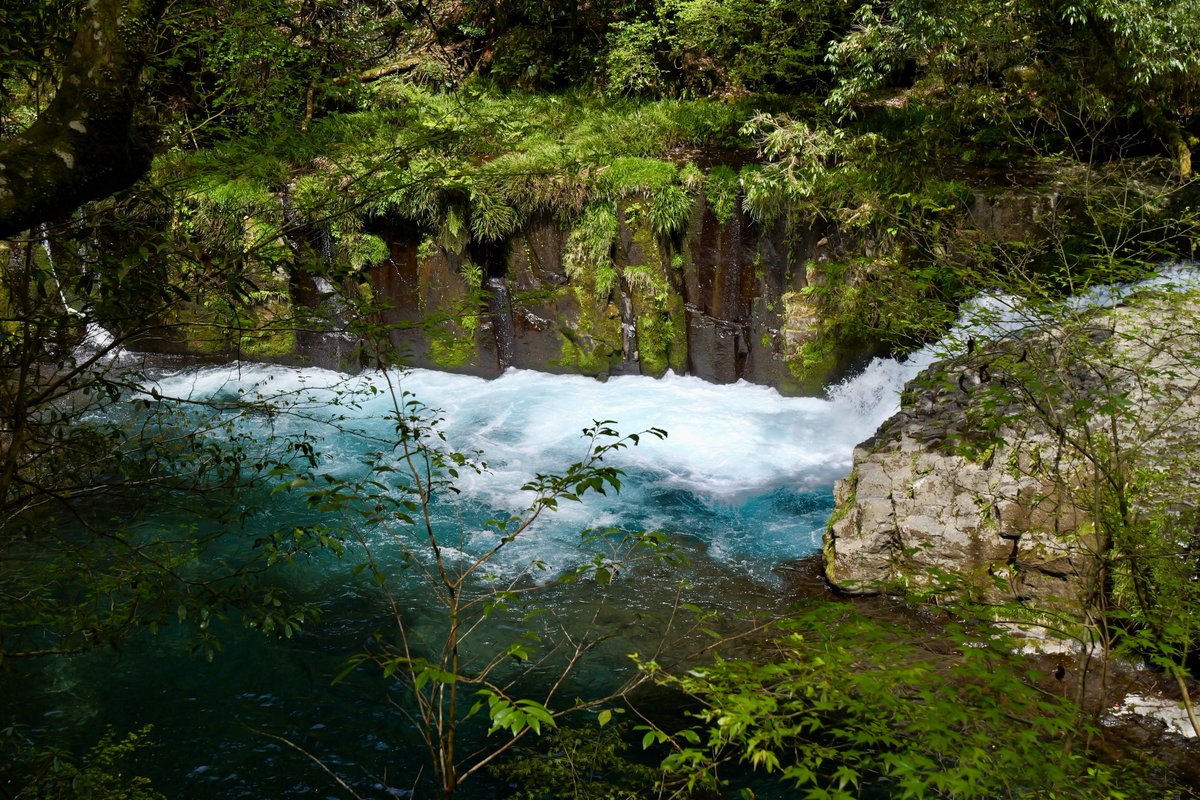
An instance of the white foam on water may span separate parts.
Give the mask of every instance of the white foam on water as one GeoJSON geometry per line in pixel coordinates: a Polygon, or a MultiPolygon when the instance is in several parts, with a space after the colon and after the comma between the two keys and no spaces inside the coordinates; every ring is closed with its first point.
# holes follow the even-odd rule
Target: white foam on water
{"type": "MultiPolygon", "coordinates": [[[[981,342],[1024,331],[1047,327],[1054,312],[1041,312],[1027,305],[1020,297],[997,293],[984,293],[963,305],[955,325],[941,340],[918,349],[903,359],[876,358],[858,375],[829,390],[829,398],[842,406],[847,414],[873,429],[899,410],[899,396],[906,383],[936,361],[964,353],[971,341],[981,342]]],[[[1155,275],[1138,282],[1094,286],[1063,301],[1062,306],[1069,311],[1078,312],[1118,305],[1136,292],[1150,290],[1189,290],[1200,288],[1200,271],[1196,264],[1182,262],[1164,266],[1155,275]]]]}
{"type": "MultiPolygon", "coordinates": [[[[476,530],[487,516],[519,513],[533,497],[520,488],[538,473],[562,472],[588,454],[582,430],[603,419],[626,435],[653,427],[667,430],[667,439],[643,436],[639,445],[610,453],[604,462],[625,470],[622,492],[577,503],[565,502],[509,551],[513,569],[535,557],[562,566],[577,552],[578,531],[588,528],[664,529],[697,539],[714,554],[732,558],[756,554],[768,565],[777,559],[803,555],[815,549],[813,532],[824,520],[761,519],[743,510],[744,503],[777,490],[827,494],[834,479],[849,469],[852,446],[871,433],[873,422],[849,416],[837,403],[821,398],[785,398],[772,389],[745,383],[719,387],[696,378],[670,375],[660,380],[629,375],[601,383],[589,378],[510,370],[494,381],[424,370],[349,378],[330,371],[255,365],[235,365],[186,371],[159,378],[141,399],[158,395],[189,400],[213,400],[228,406],[277,396],[293,406],[292,413],[271,416],[273,434],[306,431],[319,437],[325,470],[350,475],[367,452],[384,449],[395,427],[389,382],[436,411],[449,448],[470,454],[480,450],[489,470],[480,476],[464,470],[457,482],[463,505],[487,510],[442,509],[441,521],[449,529],[476,530]],[[318,421],[340,417],[361,436],[342,435],[318,421]],[[760,543],[779,550],[762,553],[754,535],[758,524],[771,533],[760,543]],[[796,529],[789,549],[789,527],[796,529]]],[[[491,540],[486,534],[466,535],[476,543],[473,553],[491,540]]]]}
{"type": "Polygon", "coordinates": [[[873,430],[898,411],[900,394],[906,384],[934,362],[965,352],[972,340],[981,342],[1033,327],[1038,321],[1016,296],[1000,294],[982,294],[964,305],[954,326],[941,340],[918,349],[903,359],[874,358],[862,373],[830,389],[828,396],[848,414],[873,430]]]}
{"type": "MultiPolygon", "coordinates": [[[[659,527],[700,540],[712,552],[731,559],[758,558],[768,564],[815,551],[824,522],[821,512],[800,513],[761,499],[779,491],[830,497],[832,482],[850,469],[852,450],[898,409],[903,385],[936,360],[964,351],[969,340],[984,340],[1041,324],[1015,297],[983,294],[963,308],[960,319],[947,337],[902,359],[876,359],[859,375],[831,389],[825,398],[784,397],[771,388],[744,383],[717,385],[672,373],[661,379],[622,375],[602,383],[589,378],[511,369],[494,380],[423,370],[347,377],[327,370],[245,365],[193,370],[158,379],[157,389],[163,396],[250,400],[280,395],[297,404],[297,415],[283,415],[271,421],[275,432],[306,430],[322,438],[319,445],[332,471],[353,470],[367,451],[385,449],[394,436],[393,389],[436,410],[448,447],[464,453],[481,452],[490,469],[481,476],[464,470],[457,484],[464,502],[486,509],[476,522],[464,522],[473,512],[444,512],[443,523],[478,527],[487,516],[519,513],[533,497],[520,488],[538,473],[560,473],[587,454],[587,444],[580,432],[597,420],[610,420],[624,435],[658,427],[669,432],[665,440],[643,435],[640,445],[609,454],[605,462],[628,472],[620,497],[593,498],[584,504],[566,503],[521,545],[508,547],[521,558],[568,559],[581,528],[609,526],[659,527]],[[316,422],[340,417],[361,436],[339,435],[316,422]]],[[[1091,304],[1114,303],[1142,285],[1097,290],[1091,304]]],[[[1153,282],[1197,282],[1195,270],[1174,270],[1153,282]]]]}
{"type": "MultiPolygon", "coordinates": [[[[76,362],[84,362],[94,359],[96,363],[111,365],[129,362],[132,358],[125,348],[115,346],[116,339],[111,332],[98,323],[90,322],[87,326],[83,337],[73,350],[72,355],[76,362]]],[[[73,314],[79,314],[72,309],[67,308],[73,314]]]]}

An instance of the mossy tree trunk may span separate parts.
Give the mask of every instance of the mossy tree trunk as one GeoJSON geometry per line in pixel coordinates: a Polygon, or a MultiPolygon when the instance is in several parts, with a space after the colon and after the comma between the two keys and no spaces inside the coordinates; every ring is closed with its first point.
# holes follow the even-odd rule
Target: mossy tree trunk
{"type": "Polygon", "coordinates": [[[161,0],[93,0],[83,16],[53,100],[28,129],[6,141],[0,149],[0,238],[11,236],[47,220],[63,217],[85,202],[104,197],[130,185],[144,173],[150,164],[150,144],[135,122],[139,75],[165,2],[161,0]]]}

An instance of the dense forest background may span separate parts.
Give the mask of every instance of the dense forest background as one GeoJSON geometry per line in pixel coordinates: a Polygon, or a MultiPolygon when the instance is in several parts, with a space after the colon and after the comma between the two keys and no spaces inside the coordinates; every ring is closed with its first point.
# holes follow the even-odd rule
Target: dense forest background
{"type": "MultiPolygon", "coordinates": [[[[414,400],[395,401],[396,436],[412,470],[406,496],[389,498],[371,482],[314,488],[318,446],[302,436],[263,444],[233,422],[200,413],[261,413],[278,400],[225,400],[204,411],[141,394],[149,418],[95,422],[96,407],[147,390],[135,371],[112,368],[121,348],[153,347],[223,358],[294,358],[304,335],[337,327],[357,344],[345,367],[403,365],[388,300],[371,285],[370,268],[390,258],[388,229],[415,230],[423,257],[441,253],[473,292],[484,292],[498,247],[545,219],[560,227],[581,321],[598,329],[617,283],[651,307],[642,361],[659,374],[682,363],[662,276],[611,264],[618,226],[634,227],[671,259],[698,196],[722,223],[741,213],[800,250],[811,238],[838,242],[836,256],[802,294],[819,321],[790,366],[800,386],[845,349],[905,352],[946,332],[965,300],[986,289],[1052,302],[1094,284],[1136,280],[1164,263],[1193,259],[1200,218],[1192,155],[1200,140],[1200,21],[1190,0],[787,2],[780,0],[598,0],[594,2],[279,0],[260,2],[7,0],[0,14],[0,667],[51,662],[170,625],[194,626],[198,654],[211,653],[209,615],[234,614],[267,635],[291,635],[314,617],[264,586],[272,571],[316,551],[340,551],[354,535],[314,525],[274,535],[242,562],[209,559],[209,535],[148,543],[110,525],[107,510],[165,496],[220,526],[240,512],[221,492],[305,491],[309,506],[370,522],[421,519],[435,491],[470,459],[440,450],[414,400]],[[1026,220],[989,239],[963,225],[978,197],[1016,190],[1033,199],[1026,220]]],[[[869,622],[817,608],[769,632],[769,656],[674,675],[649,658],[639,680],[691,697],[699,711],[682,727],[642,717],[631,740],[666,757],[622,762],[624,695],[559,707],[501,692],[479,672],[480,716],[513,741],[474,761],[455,761],[458,683],[457,636],[508,596],[463,601],[473,575],[443,572],[440,556],[427,574],[446,603],[450,643],[439,657],[380,651],[354,657],[412,688],[441,797],[498,758],[524,797],[552,796],[572,783],[517,747],[562,723],[550,750],[569,748],[593,780],[577,797],[712,796],[761,784],[723,782],[728,765],[779,777],[812,797],[923,796],[1184,796],[1192,789],[1105,753],[1088,689],[1060,704],[998,645],[964,660],[953,677],[869,622]],[[592,727],[566,727],[586,713],[592,727]]],[[[1183,682],[1193,667],[1198,629],[1192,575],[1144,572],[1113,538],[1114,564],[1134,566],[1098,590],[1107,605],[1099,625],[1183,682]]],[[[157,790],[116,767],[143,734],[122,731],[83,754],[6,729],[0,790],[7,797],[154,797],[157,790]]],[[[561,476],[540,476],[529,515],[505,522],[514,537],[560,501],[621,486],[601,456],[637,442],[597,422],[586,458],[561,476]]],[[[461,367],[478,326],[479,294],[435,323],[434,362],[461,367]]],[[[608,369],[581,344],[563,359],[589,375],[608,369]]],[[[575,575],[607,586],[620,569],[600,558],[575,575]]],[[[1111,467],[1111,453],[1089,441],[1087,457],[1111,467]]],[[[1071,400],[1078,417],[1112,409],[1071,400]]],[[[669,562],[661,540],[634,541],[669,562]]],[[[1123,525],[1134,518],[1116,480],[1123,525]]]]}

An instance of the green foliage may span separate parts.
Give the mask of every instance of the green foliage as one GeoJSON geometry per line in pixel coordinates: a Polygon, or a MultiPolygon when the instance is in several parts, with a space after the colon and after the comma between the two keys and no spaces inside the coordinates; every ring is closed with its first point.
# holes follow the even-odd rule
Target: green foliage
{"type": "Polygon", "coordinates": [[[341,80],[348,73],[357,73],[388,62],[409,24],[390,3],[316,1],[302,4],[272,0],[268,2],[235,2],[214,6],[202,3],[182,3],[165,14],[158,56],[150,63],[146,76],[158,108],[173,112],[167,132],[175,144],[190,148],[241,136],[256,136],[284,129],[303,130],[327,107],[353,103],[358,83],[341,80]]]}
{"type": "Polygon", "coordinates": [[[795,93],[821,88],[828,74],[824,51],[841,23],[844,12],[839,4],[826,0],[802,5],[775,0],[672,0],[657,5],[654,13],[616,21],[609,27],[605,50],[597,62],[603,87],[609,95],[662,96],[678,91],[691,96],[744,94],[749,91],[795,93]]]}
{"type": "Polygon", "coordinates": [[[665,295],[669,291],[669,287],[654,267],[643,265],[627,265],[623,271],[623,278],[631,290],[649,298],[665,295]]]}
{"type": "Polygon", "coordinates": [[[708,174],[705,186],[706,198],[720,224],[727,224],[734,215],[741,190],[738,173],[724,165],[717,165],[708,174]]]}
{"type": "MultiPolygon", "coordinates": [[[[491,725],[488,731],[489,735],[501,731],[507,731],[514,737],[530,729],[537,735],[541,735],[543,725],[550,729],[557,727],[555,717],[545,705],[535,700],[524,698],[513,701],[491,689],[481,689],[477,693],[482,699],[475,704],[469,713],[474,714],[486,705],[491,725]]],[[[529,657],[522,650],[517,652],[524,656],[523,661],[529,657]]]]}
{"type": "Polygon", "coordinates": [[[673,0],[660,6],[659,17],[665,29],[672,31],[670,41],[683,74],[682,81],[692,90],[721,92],[736,91],[765,91],[798,93],[819,88],[826,77],[825,51],[843,12],[841,4],[828,1],[799,4],[782,0],[673,0]]]}
{"type": "Polygon", "coordinates": [[[470,189],[471,227],[474,238],[483,241],[491,241],[502,240],[513,233],[518,223],[518,217],[514,208],[497,192],[488,191],[489,187],[477,184],[470,189]]]}
{"type": "Polygon", "coordinates": [[[599,182],[599,189],[605,196],[617,199],[627,197],[635,193],[643,193],[654,194],[668,187],[673,186],[678,174],[677,168],[669,162],[650,158],[622,157],[614,160],[601,175],[599,182]]]}
{"type": "MultiPolygon", "coordinates": [[[[20,490],[10,489],[4,498],[9,517],[1,533],[11,560],[0,575],[0,624],[6,630],[0,658],[27,658],[85,651],[99,646],[116,647],[136,631],[186,623],[193,628],[193,652],[211,659],[219,648],[209,624],[237,612],[247,626],[283,636],[320,614],[318,610],[290,604],[285,594],[263,587],[264,568],[311,544],[296,539],[264,541],[255,551],[231,549],[221,533],[236,529],[245,512],[244,502],[272,471],[311,456],[312,444],[302,438],[261,442],[241,428],[236,401],[219,413],[206,414],[146,388],[142,412],[123,417],[111,398],[99,398],[85,409],[92,414],[107,409],[114,420],[105,423],[60,419],[57,450],[20,469],[20,490]],[[155,497],[197,520],[193,524],[165,528],[145,522],[147,503],[155,497]],[[89,503],[99,498],[121,513],[102,511],[89,503]],[[245,486],[245,496],[230,490],[235,486],[245,486]],[[64,602],[63,587],[69,587],[70,602],[64,602]]],[[[243,413],[249,417],[263,409],[247,397],[243,413]]]]}
{"type": "Polygon", "coordinates": [[[1194,456],[1197,414],[1191,397],[1200,372],[1200,353],[1182,332],[1190,329],[1196,305],[1195,294],[1146,294],[1136,301],[1139,308],[1108,311],[1106,318],[1061,302],[1040,303],[1028,315],[1044,343],[1039,348],[1024,342],[998,344],[988,361],[997,379],[981,389],[968,417],[975,434],[999,448],[1013,431],[1038,431],[1044,440],[1035,457],[1019,463],[1019,472],[1055,487],[1055,513],[1072,547],[1090,566],[1077,575],[1078,602],[1091,637],[1109,647],[1150,661],[1183,684],[1188,662],[1200,645],[1200,617],[1197,613],[1196,509],[1179,501],[1180,487],[1194,486],[1200,467],[1194,456]]]}
{"type": "MultiPolygon", "coordinates": [[[[457,368],[470,363],[478,354],[476,335],[480,325],[484,298],[478,287],[473,287],[465,299],[446,308],[433,311],[430,316],[432,322],[429,326],[429,347],[428,358],[436,364],[444,368],[457,368]]],[[[469,282],[482,279],[482,269],[468,261],[465,265],[464,278],[469,282]]]]}
{"type": "Polygon", "coordinates": [[[617,725],[609,725],[599,730],[565,726],[542,738],[537,749],[525,747],[519,749],[493,768],[493,774],[521,787],[513,796],[515,800],[556,800],[563,797],[582,798],[590,800],[634,800],[659,796],[654,791],[660,775],[657,771],[624,755],[628,748],[617,725]]]}
{"type": "MultiPolygon", "coordinates": [[[[614,204],[601,204],[587,208],[570,231],[564,253],[564,267],[568,276],[575,282],[587,275],[598,276],[603,268],[611,269],[612,251],[617,238],[618,224],[614,204]]],[[[606,297],[611,289],[611,284],[604,286],[596,279],[597,296],[606,297]]]]}
{"type": "MultiPolygon", "coordinates": [[[[409,86],[397,98],[397,108],[317,119],[305,136],[285,132],[251,147],[238,143],[190,154],[176,153],[159,161],[155,176],[167,194],[180,251],[202,250],[238,267],[255,288],[270,286],[295,268],[334,279],[364,271],[388,257],[383,241],[363,230],[369,217],[403,218],[434,234],[435,243],[450,253],[464,253],[469,243],[507,240],[525,226],[550,217],[573,225],[564,261],[569,275],[584,276],[598,297],[607,297],[617,283],[609,252],[616,239],[615,202],[631,201],[646,212],[657,236],[679,235],[691,212],[699,182],[695,168],[685,175],[664,156],[670,149],[685,145],[704,145],[736,136],[744,109],[702,102],[599,102],[594,97],[500,95],[488,92],[466,95],[435,94],[409,86]]],[[[227,304],[202,298],[183,321],[195,329],[210,312],[227,324],[227,304]]],[[[452,366],[470,357],[458,336],[450,343],[436,344],[435,361],[452,366]]],[[[263,307],[250,314],[251,330],[278,317],[278,310],[263,307]]]]}
{"type": "Polygon", "coordinates": [[[81,3],[70,0],[47,2],[40,0],[14,0],[0,7],[0,51],[6,55],[0,62],[0,137],[9,135],[31,124],[36,115],[46,104],[48,91],[60,72],[68,55],[82,7],[81,3]]]}
{"type": "MultiPolygon", "coordinates": [[[[641,665],[665,685],[676,687],[701,704],[696,725],[671,734],[672,750],[663,765],[686,790],[729,790],[741,781],[730,778],[729,765],[736,763],[770,776],[811,798],[851,798],[879,790],[894,798],[949,797],[953,798],[1142,796],[1149,789],[1132,770],[1109,768],[1087,754],[1081,744],[1095,733],[1072,702],[1041,690],[1038,676],[1020,656],[1013,656],[1008,638],[985,630],[956,632],[953,654],[939,657],[905,631],[857,616],[843,606],[824,605],[785,623],[771,650],[758,660],[716,660],[713,664],[670,676],[653,663],[641,665]]],[[[648,728],[647,742],[665,740],[660,730],[648,728]]]]}
{"type": "Polygon", "coordinates": [[[683,232],[694,206],[694,197],[686,188],[676,185],[669,185],[655,193],[650,208],[650,219],[654,232],[662,237],[668,237],[683,232]]]}
{"type": "Polygon", "coordinates": [[[904,156],[902,148],[873,133],[857,135],[845,129],[794,120],[788,117],[759,114],[747,122],[743,130],[757,140],[759,147],[768,160],[762,169],[745,175],[745,208],[756,218],[769,223],[781,218],[791,222],[827,216],[834,218],[844,227],[862,229],[889,218],[889,196],[898,189],[911,187],[922,179],[921,173],[911,171],[913,163],[904,156]],[[898,158],[895,162],[887,163],[891,156],[898,158]]]}
{"type": "Polygon", "coordinates": [[[644,374],[652,376],[662,376],[669,368],[679,374],[686,372],[686,342],[682,327],[682,308],[669,308],[655,298],[651,310],[637,316],[637,328],[639,360],[644,374]]]}
{"type": "Polygon", "coordinates": [[[111,729],[77,761],[65,752],[40,750],[17,729],[11,728],[0,733],[0,738],[5,756],[0,757],[0,773],[16,784],[15,794],[11,791],[13,784],[5,785],[5,795],[16,800],[165,800],[165,795],[155,790],[146,777],[125,774],[129,760],[142,750],[151,746],[149,725],[118,738],[111,729]]]}
{"type": "MultiPolygon", "coordinates": [[[[1196,129],[1196,113],[1180,99],[1189,95],[1200,75],[1200,56],[1190,44],[1200,32],[1192,4],[1184,0],[1154,4],[1139,0],[1108,0],[1047,6],[1030,3],[1004,4],[990,0],[928,4],[903,0],[882,7],[866,3],[858,8],[852,29],[829,49],[837,80],[827,103],[847,116],[854,113],[876,92],[898,84],[908,102],[936,108],[946,115],[941,128],[960,123],[978,129],[1000,124],[999,135],[1015,135],[1014,121],[1032,137],[1066,146],[1086,160],[1096,155],[1096,146],[1118,150],[1124,146],[1112,126],[1119,121],[1149,128],[1172,148],[1181,140],[1180,126],[1196,129]],[[916,64],[915,86],[906,87],[901,77],[905,63],[916,64]]],[[[1180,157],[1180,168],[1187,179],[1191,157],[1180,157]]]]}
{"type": "Polygon", "coordinates": [[[767,162],[759,169],[744,169],[740,177],[746,212],[765,225],[782,223],[796,236],[823,222],[868,241],[874,256],[828,253],[822,263],[813,265],[807,286],[800,287],[804,305],[816,313],[821,328],[816,342],[790,364],[799,373],[826,361],[832,350],[859,342],[876,342],[890,348],[905,349],[940,335],[952,320],[952,307],[977,288],[970,261],[975,251],[959,243],[961,226],[972,196],[961,184],[932,177],[907,149],[906,142],[893,142],[876,133],[856,135],[845,129],[763,114],[751,119],[743,130],[756,137],[767,162]]]}
{"type": "Polygon", "coordinates": [[[551,732],[563,716],[586,709],[606,698],[567,699],[557,694],[561,684],[595,646],[597,633],[589,625],[562,638],[551,609],[538,606],[537,597],[560,583],[592,580],[602,601],[621,571],[639,562],[673,564],[673,548],[662,535],[585,532],[580,539],[597,553],[555,576],[536,558],[506,578],[492,573],[494,563],[517,540],[530,536],[538,519],[567,502],[581,502],[586,495],[620,491],[624,472],[605,463],[605,457],[638,443],[643,436],[666,437],[660,428],[622,437],[606,420],[584,428],[585,456],[560,474],[537,474],[520,489],[532,498],[521,513],[484,522],[485,531],[448,530],[434,521],[433,506],[456,496],[461,475],[485,475],[486,467],[477,457],[449,449],[437,427],[438,415],[396,386],[390,373],[381,375],[393,400],[395,442],[365,459],[365,471],[348,478],[329,473],[316,462],[303,469],[278,469],[279,490],[299,493],[310,509],[328,515],[362,555],[358,570],[390,609],[391,635],[374,637],[368,649],[351,657],[339,680],[362,665],[373,665],[403,692],[403,706],[426,745],[439,797],[450,797],[460,784],[524,738],[551,732]],[[440,606],[433,640],[405,612],[404,598],[414,590],[414,583],[440,606]],[[458,750],[460,731],[486,715],[485,735],[508,734],[474,753],[458,750]],[[537,697],[521,696],[534,670],[560,669],[560,676],[537,697]],[[388,546],[405,566],[398,574],[382,569],[378,548],[388,546]],[[378,543],[378,530],[411,531],[378,543]]]}
{"type": "MultiPolygon", "coordinates": [[[[581,375],[600,376],[609,374],[610,370],[622,362],[621,333],[621,322],[618,314],[602,312],[601,328],[587,327],[587,333],[580,335],[570,331],[564,333],[560,343],[560,355],[553,363],[557,366],[568,368],[581,375]]],[[[581,305],[588,303],[588,299],[582,299],[581,305]]],[[[585,319],[594,314],[580,316],[585,319]]]]}
{"type": "Polygon", "coordinates": [[[1109,524],[1114,537],[1112,602],[1111,621],[1124,632],[1120,641],[1124,650],[1177,677],[1186,676],[1188,659],[1200,649],[1200,588],[1197,576],[1200,571],[1200,560],[1192,541],[1197,522],[1197,510],[1172,508],[1161,500],[1183,476],[1193,473],[1194,466],[1175,463],[1168,466],[1144,465],[1136,473],[1128,493],[1143,507],[1133,524],[1109,524]],[[1146,502],[1148,498],[1156,498],[1157,503],[1146,502]]]}
{"type": "Polygon", "coordinates": [[[661,88],[664,78],[663,72],[658,63],[658,56],[662,49],[662,33],[658,25],[651,21],[630,21],[615,24],[611,30],[605,66],[606,90],[613,95],[653,95],[661,88]]]}
{"type": "MultiPolygon", "coordinates": [[[[78,254],[51,264],[32,240],[3,276],[2,381],[4,549],[16,565],[0,576],[5,658],[115,644],[135,625],[194,624],[199,654],[216,652],[210,623],[237,609],[251,627],[289,637],[313,615],[260,588],[245,570],[205,573],[183,587],[173,577],[196,572],[221,525],[233,525],[239,506],[221,490],[292,476],[317,510],[347,513],[354,531],[385,523],[420,525],[419,508],[474,463],[438,448],[423,416],[403,399],[395,419],[412,474],[394,483],[394,451],[370,463],[374,483],[318,474],[311,441],[217,444],[200,416],[179,416],[152,393],[138,428],[78,423],[93,397],[113,399],[128,387],[97,377],[73,354],[87,321],[102,320],[122,338],[166,325],[197,349],[281,357],[295,342],[288,298],[293,276],[355,280],[390,254],[369,223],[379,218],[412,222],[430,246],[461,255],[473,243],[497,243],[546,218],[570,226],[564,266],[575,284],[558,297],[579,307],[579,327],[563,340],[562,362],[600,375],[621,359],[621,315],[610,301],[623,288],[633,297],[642,361],[649,373],[684,364],[684,308],[666,263],[614,264],[621,218],[646,254],[683,231],[701,184],[720,222],[742,207],[761,225],[783,224],[795,240],[817,228],[870,243],[871,258],[839,252],[809,271],[814,279],[790,300],[819,310],[822,329],[796,356],[805,370],[828,364],[836,345],[857,341],[910,345],[942,330],[955,304],[978,285],[1015,280],[972,263],[997,254],[952,238],[972,193],[933,170],[931,154],[1001,162],[1013,146],[1061,149],[1090,168],[1056,181],[1055,238],[1007,249],[1050,295],[1133,273],[1194,238],[1139,176],[1103,161],[1126,146],[1121,132],[1148,128],[1170,148],[1181,176],[1197,130],[1198,28],[1192,3],[1109,0],[1044,7],[1026,3],[789,3],[778,0],[672,0],[662,3],[473,3],[272,2],[174,5],[145,76],[146,109],[165,121],[151,186],[56,227],[51,248],[78,254]],[[78,532],[39,529],[45,507],[107,492],[126,501],[146,486],[187,498],[210,522],[182,532],[139,531],[89,517],[78,532]],[[752,113],[779,103],[745,92],[823,91],[831,69],[837,74],[827,107],[868,118],[861,127],[835,127],[818,115],[752,113]],[[675,166],[694,150],[753,148],[765,162],[744,168],[675,166]],[[593,77],[606,96],[491,91],[483,75],[505,87],[563,86],[593,77]],[[363,75],[402,56],[415,79],[363,75]],[[80,586],[68,608],[55,588],[65,582],[80,586]],[[632,97],[723,95],[723,102],[632,97]],[[896,89],[905,95],[877,106],[877,92],[896,89]]],[[[923,654],[890,645],[850,622],[842,633],[877,643],[877,655],[836,643],[815,624],[780,640],[778,659],[767,664],[728,660],[669,681],[709,704],[672,764],[700,785],[726,756],[784,776],[815,794],[847,794],[878,780],[902,795],[1005,796],[1048,786],[1069,797],[1087,764],[1081,755],[1039,760],[1036,751],[1074,723],[1062,706],[1035,695],[995,648],[960,649],[961,672],[939,687],[923,654]],[[1026,731],[1006,728],[1006,714],[1033,725],[1026,731]]],[[[1110,622],[1128,647],[1179,676],[1196,644],[1193,514],[1168,502],[1196,469],[1189,458],[1152,460],[1142,445],[1166,422],[1136,418],[1127,393],[1087,396],[1054,384],[1054,367],[1009,358],[1011,381],[1047,420],[1067,409],[1081,421],[1067,440],[1105,479],[1076,489],[1101,536],[1110,622]],[[1095,419],[1114,423],[1115,442],[1099,434],[1095,419]]],[[[548,733],[569,704],[519,697],[488,677],[494,664],[526,661],[534,646],[520,638],[474,672],[455,662],[456,633],[442,652],[411,653],[403,641],[362,655],[410,691],[435,751],[467,716],[447,698],[474,691],[498,739],[548,733]]],[[[16,1],[0,8],[0,135],[28,125],[54,82],[81,3],[16,1]]],[[[415,550],[408,554],[462,625],[505,611],[514,599],[482,578],[482,560],[460,575],[415,550]]],[[[598,422],[588,458],[565,476],[539,476],[532,516],[589,492],[619,489],[619,474],[599,464],[613,431],[598,422]]],[[[474,358],[480,301],[475,293],[440,326],[430,357],[449,367],[474,358]]],[[[344,545],[327,530],[296,528],[263,538],[260,556],[275,564],[344,545]]],[[[74,767],[62,779],[103,794],[118,742],[93,755],[100,772],[74,767]]],[[[620,570],[599,556],[575,574],[605,588],[620,570]]],[[[491,523],[505,543],[526,530],[520,518],[491,523]]],[[[989,432],[999,431],[1014,398],[995,399],[989,432]]],[[[466,261],[462,279],[477,291],[483,269],[466,261]]],[[[386,593],[399,591],[372,563],[365,569],[386,593]]],[[[1093,786],[1105,791],[1114,778],[1097,766],[1093,786]]],[[[234,400],[249,415],[270,406],[234,400]]],[[[598,764],[614,755],[597,744],[598,764]]]]}

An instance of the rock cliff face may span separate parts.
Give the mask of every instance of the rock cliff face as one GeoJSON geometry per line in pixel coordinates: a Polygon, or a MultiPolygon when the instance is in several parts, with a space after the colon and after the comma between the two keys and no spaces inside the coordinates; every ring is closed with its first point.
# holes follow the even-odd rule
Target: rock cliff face
{"type": "Polygon", "coordinates": [[[824,279],[823,263],[863,244],[817,234],[786,236],[781,226],[767,230],[740,211],[720,222],[701,194],[683,230],[667,241],[653,232],[647,214],[634,199],[617,206],[617,229],[606,275],[571,273],[566,262],[570,242],[562,224],[550,218],[529,226],[508,240],[484,246],[472,242],[461,254],[430,246],[416,227],[379,225],[376,232],[390,244],[391,258],[371,271],[374,292],[391,306],[383,318],[394,327],[393,339],[413,365],[493,376],[508,366],[589,375],[688,373],[720,384],[742,380],[774,386],[787,394],[816,393],[871,353],[867,345],[844,347],[818,363],[805,358],[804,347],[818,338],[818,307],[802,290],[824,279]]]}
{"type": "MultiPolygon", "coordinates": [[[[526,225],[504,240],[472,241],[454,250],[410,222],[376,218],[369,226],[389,247],[390,257],[370,270],[373,298],[386,308],[380,319],[393,327],[392,340],[410,365],[490,376],[512,367],[604,377],[617,374],[662,375],[668,370],[723,384],[740,380],[777,387],[784,394],[818,394],[875,354],[876,344],[844,335],[820,300],[824,289],[853,289],[879,278],[872,269],[898,275],[893,237],[880,227],[843,232],[833,220],[760,225],[742,210],[740,200],[720,219],[701,188],[680,227],[667,235],[653,227],[649,197],[632,196],[615,203],[615,217],[603,234],[601,262],[579,267],[578,221],[545,217],[526,225]]],[[[1053,207],[1053,197],[1011,189],[997,193],[977,192],[957,224],[956,233],[976,241],[1028,240],[1053,207]]],[[[312,364],[348,368],[346,342],[315,334],[301,342],[301,354],[312,364]]],[[[323,305],[319,291],[292,292],[300,304],[323,305]]]]}
{"type": "Polygon", "coordinates": [[[1027,432],[1021,445],[992,447],[984,456],[964,454],[949,435],[963,409],[954,403],[954,390],[935,392],[919,405],[901,412],[854,452],[854,471],[835,485],[835,514],[826,535],[826,573],[833,585],[852,593],[940,591],[955,595],[966,591],[985,601],[1023,600],[1043,605],[1059,602],[1078,609],[1083,599],[1079,596],[1091,567],[1085,544],[1055,480],[1011,468],[1013,458],[1029,469],[1034,459],[1017,451],[1016,446],[1037,450],[1052,444],[1044,434],[1027,432]]]}
{"type": "Polygon", "coordinates": [[[840,589],[861,593],[891,591],[968,595],[986,602],[1021,601],[1038,608],[1077,613],[1094,600],[1098,558],[1113,545],[1107,507],[1122,508],[1126,529],[1157,513],[1174,513],[1192,501],[1182,498],[1174,505],[1166,494],[1194,483],[1199,462],[1191,456],[1200,440],[1200,338],[1193,325],[1200,303],[1195,297],[1144,298],[1133,307],[1071,316],[1066,323],[1036,323],[1024,334],[933,366],[908,385],[901,410],[855,451],[853,472],[835,488],[836,509],[824,540],[827,577],[840,589]],[[1143,481],[1147,470],[1160,475],[1160,480],[1143,481]]]}

